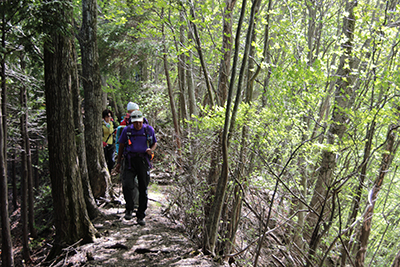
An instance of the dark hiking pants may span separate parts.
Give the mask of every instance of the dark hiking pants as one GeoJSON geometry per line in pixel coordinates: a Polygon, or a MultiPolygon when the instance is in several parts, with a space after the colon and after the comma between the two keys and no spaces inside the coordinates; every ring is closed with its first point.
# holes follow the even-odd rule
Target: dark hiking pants
{"type": "MultiPolygon", "coordinates": [[[[145,212],[147,208],[148,201],[147,188],[150,180],[150,176],[149,174],[150,170],[145,158],[141,156],[130,156],[130,162],[125,162],[123,173],[123,182],[122,180],[123,188],[123,192],[126,203],[126,210],[132,210],[133,212],[134,203],[133,199],[134,195],[135,184],[134,184],[136,175],[137,176],[139,193],[139,205],[137,210],[136,215],[138,219],[143,219],[145,216],[145,212]]],[[[124,159],[127,161],[128,158],[124,159]]]]}

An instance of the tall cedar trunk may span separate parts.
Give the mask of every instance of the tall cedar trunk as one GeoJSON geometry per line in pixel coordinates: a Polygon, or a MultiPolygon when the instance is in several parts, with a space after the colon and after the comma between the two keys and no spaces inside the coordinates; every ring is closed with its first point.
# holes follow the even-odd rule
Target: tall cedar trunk
{"type": "Polygon", "coordinates": [[[33,149],[34,154],[33,158],[34,164],[34,169],[33,174],[34,172],[34,187],[37,188],[39,187],[39,173],[38,169],[39,163],[39,139],[36,139],[34,143],[34,151],[33,149]]]}
{"type": "MultiPolygon", "coordinates": [[[[171,112],[174,126],[176,142],[177,147],[179,155],[178,155],[180,158],[181,149],[180,136],[180,132],[179,128],[177,115],[176,111],[175,102],[173,96],[173,91],[171,83],[169,74],[169,70],[167,54],[167,49],[165,43],[164,23],[163,25],[162,23],[162,33],[164,42],[163,43],[164,54],[163,57],[164,69],[167,82],[168,93],[170,102],[171,112]]],[[[164,14],[164,10],[162,10],[162,17],[164,14]]]]}
{"type": "Polygon", "coordinates": [[[109,173],[107,167],[102,146],[102,120],[101,115],[103,107],[102,103],[103,99],[103,93],[101,87],[100,69],[99,68],[97,42],[97,0],[82,0],[82,26],[79,40],[82,58],[82,83],[84,91],[84,106],[85,118],[84,122],[85,128],[85,142],[87,166],[93,194],[95,198],[102,196],[109,198],[111,193],[111,178],[109,173]]]}
{"type": "Polygon", "coordinates": [[[12,191],[13,197],[12,199],[13,209],[16,210],[18,209],[18,194],[17,185],[16,166],[16,149],[14,149],[14,151],[12,154],[11,170],[12,186],[12,191]]]}
{"type": "MultiPolygon", "coordinates": [[[[79,164],[79,160],[76,150],[75,130],[73,113],[72,92],[72,85],[76,85],[76,82],[72,83],[72,73],[75,69],[73,60],[74,50],[74,40],[70,34],[50,33],[50,37],[46,43],[44,49],[45,77],[45,87],[49,156],[50,176],[51,180],[54,211],[54,223],[56,230],[55,240],[54,245],[47,259],[52,259],[61,252],[61,248],[77,243],[84,243],[93,241],[95,230],[89,218],[87,211],[83,193],[79,164]]],[[[72,10],[66,7],[60,7],[54,9],[56,12],[54,19],[64,19],[66,24],[71,24],[72,16],[72,10]]]]}
{"type": "MultiPolygon", "coordinates": [[[[5,67],[6,69],[5,53],[1,53],[1,95],[0,126],[0,163],[1,165],[0,170],[1,174],[0,181],[0,197],[1,219],[1,237],[2,243],[1,252],[2,264],[5,266],[14,266],[11,235],[10,228],[10,223],[8,211],[8,194],[7,171],[7,125],[6,120],[7,116],[6,107],[7,102],[6,93],[6,76],[5,67]]],[[[1,29],[2,38],[1,47],[5,52],[6,46],[6,28],[5,8],[3,8],[1,14],[2,18],[1,29]]]]}
{"type": "MultiPolygon", "coordinates": [[[[332,117],[332,122],[327,134],[327,143],[333,145],[341,140],[346,130],[346,125],[348,117],[344,110],[352,105],[351,101],[351,97],[353,93],[351,72],[353,68],[354,61],[352,57],[353,39],[355,23],[354,9],[358,2],[354,1],[346,4],[346,10],[348,16],[344,17],[343,26],[343,31],[347,38],[347,42],[343,46],[344,53],[341,57],[340,63],[338,68],[336,85],[335,100],[332,117]],[[348,61],[348,68],[346,66],[348,61]]],[[[317,179],[310,205],[317,213],[310,213],[307,218],[307,223],[308,227],[305,230],[305,239],[310,241],[308,258],[311,260],[314,256],[320,240],[320,228],[322,223],[331,213],[328,203],[328,196],[333,174],[336,164],[336,152],[326,150],[323,152],[317,179]]]]}
{"type": "MultiPolygon", "coordinates": [[[[88,213],[90,219],[96,218],[100,213],[95,201],[90,183],[87,166],[84,133],[83,119],[82,114],[81,97],[79,91],[79,86],[78,71],[76,67],[71,71],[72,81],[72,91],[73,115],[74,119],[75,135],[77,147],[77,152],[79,159],[79,163],[81,178],[82,180],[83,192],[88,213]]],[[[74,57],[73,61],[76,62],[76,56],[77,58],[76,51],[73,55],[74,57]]]]}
{"type": "MultiPolygon", "coordinates": [[[[4,150],[5,142],[2,119],[0,122],[0,161],[1,165],[0,169],[1,173],[0,182],[0,197],[1,219],[1,239],[2,241],[1,252],[2,266],[14,266],[14,261],[13,256],[11,234],[10,227],[10,223],[8,209],[8,190],[6,170],[6,162],[4,154],[4,150]]],[[[2,89],[4,89],[6,83],[2,84],[2,89]]],[[[2,115],[2,111],[0,108],[0,116],[2,115]]],[[[1,104],[4,105],[4,103],[1,104]]]]}
{"type": "MultiPolygon", "coordinates": [[[[26,138],[24,143],[25,145],[24,149],[26,153],[27,167],[27,191],[28,195],[27,199],[28,207],[28,221],[30,236],[36,239],[37,235],[35,224],[34,213],[34,207],[33,184],[33,169],[31,145],[28,128],[28,108],[27,101],[28,103],[26,88],[23,86],[21,89],[21,95],[20,97],[21,107],[23,111],[22,116],[23,121],[24,119],[24,124],[21,124],[21,132],[23,132],[22,136],[26,138]]],[[[23,58],[25,56],[21,56],[21,68],[25,71],[25,62],[23,58]]]]}
{"type": "MultiPolygon", "coordinates": [[[[22,112],[20,119],[21,141],[21,162],[22,166],[21,187],[22,191],[21,198],[21,216],[22,238],[22,244],[23,248],[22,253],[25,262],[31,262],[30,257],[29,243],[28,220],[28,176],[29,174],[28,167],[27,150],[26,152],[27,144],[27,139],[29,138],[27,135],[27,128],[26,124],[27,122],[26,113],[22,112]]],[[[26,91],[23,85],[20,90],[20,99],[22,110],[26,105],[26,91]]]]}
{"type": "Polygon", "coordinates": [[[396,136],[395,131],[400,126],[396,125],[390,125],[389,128],[387,137],[386,142],[386,146],[382,158],[381,164],[378,175],[369,194],[368,199],[368,204],[365,212],[363,216],[363,221],[361,229],[361,234],[359,240],[360,248],[357,253],[354,261],[356,267],[364,267],[365,255],[367,250],[369,235],[370,235],[372,222],[373,214],[374,209],[377,198],[385,177],[389,169],[392,160],[395,153],[394,145],[396,136]]]}

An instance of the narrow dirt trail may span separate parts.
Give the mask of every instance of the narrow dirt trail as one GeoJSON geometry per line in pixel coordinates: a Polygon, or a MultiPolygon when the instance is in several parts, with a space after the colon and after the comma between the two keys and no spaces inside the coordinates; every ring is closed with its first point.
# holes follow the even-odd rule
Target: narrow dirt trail
{"type": "MultiPolygon", "coordinates": [[[[66,254],[70,255],[60,262],[52,266],[169,266],[223,266],[213,261],[210,257],[206,256],[199,252],[192,242],[186,236],[183,226],[172,222],[161,214],[167,202],[165,187],[153,184],[149,186],[149,204],[146,213],[146,226],[137,225],[135,217],[129,221],[124,219],[124,205],[110,208],[103,208],[104,212],[109,215],[105,218],[96,219],[93,223],[98,231],[99,236],[94,243],[84,245],[77,248],[73,248],[66,250],[66,254]]],[[[123,202],[123,197],[120,186],[116,186],[115,191],[120,197],[123,202]]]]}

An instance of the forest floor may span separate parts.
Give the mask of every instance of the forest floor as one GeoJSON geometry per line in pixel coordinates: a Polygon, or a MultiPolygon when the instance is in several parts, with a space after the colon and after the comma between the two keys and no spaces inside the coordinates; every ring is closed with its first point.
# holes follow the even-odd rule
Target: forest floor
{"type": "MultiPolygon", "coordinates": [[[[138,225],[135,217],[131,220],[124,220],[124,203],[121,185],[114,176],[114,191],[118,197],[116,204],[106,204],[101,209],[105,215],[92,221],[98,232],[95,242],[76,247],[72,247],[65,249],[63,254],[57,260],[45,266],[169,266],[224,266],[213,261],[211,257],[203,254],[187,236],[183,225],[178,222],[173,222],[162,214],[168,203],[168,185],[152,180],[149,186],[149,204],[146,213],[146,226],[138,225]]],[[[50,243],[43,242],[48,249],[39,249],[40,253],[32,255],[32,264],[26,265],[21,262],[16,254],[15,266],[44,266],[45,255],[51,246],[52,240],[46,240],[50,243]]],[[[18,253],[20,248],[15,248],[14,252],[18,253]]]]}

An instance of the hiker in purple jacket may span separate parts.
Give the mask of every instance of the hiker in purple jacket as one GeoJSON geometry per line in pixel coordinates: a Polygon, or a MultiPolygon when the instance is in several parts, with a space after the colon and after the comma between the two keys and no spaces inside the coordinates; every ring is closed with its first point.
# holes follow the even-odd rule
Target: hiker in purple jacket
{"type": "Polygon", "coordinates": [[[151,126],[143,123],[143,115],[141,111],[135,110],[130,115],[131,124],[124,128],[119,139],[119,146],[116,170],[119,173],[123,157],[124,165],[122,179],[123,192],[126,203],[126,212],[124,218],[128,220],[132,219],[133,215],[132,216],[134,205],[133,201],[134,179],[136,175],[138,179],[139,193],[139,206],[136,214],[138,225],[145,225],[145,212],[147,208],[148,198],[147,193],[147,189],[150,179],[150,175],[151,161],[157,146],[157,142],[154,130],[151,126]]]}

